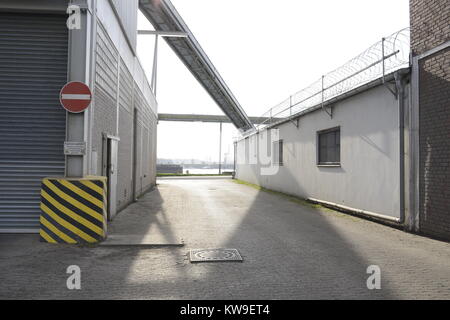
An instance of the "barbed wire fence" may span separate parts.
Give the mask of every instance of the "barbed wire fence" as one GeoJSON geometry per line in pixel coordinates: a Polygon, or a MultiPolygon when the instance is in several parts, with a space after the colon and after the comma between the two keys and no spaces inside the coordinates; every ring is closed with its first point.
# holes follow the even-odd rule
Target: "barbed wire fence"
{"type": "Polygon", "coordinates": [[[264,122],[256,126],[256,130],[260,130],[267,126],[283,121],[303,111],[320,105],[336,97],[379,78],[383,78],[387,75],[399,69],[409,66],[410,42],[410,28],[405,28],[387,37],[376,43],[363,52],[340,67],[323,76],[309,86],[294,94],[276,106],[271,108],[260,117],[267,119],[264,122]]]}

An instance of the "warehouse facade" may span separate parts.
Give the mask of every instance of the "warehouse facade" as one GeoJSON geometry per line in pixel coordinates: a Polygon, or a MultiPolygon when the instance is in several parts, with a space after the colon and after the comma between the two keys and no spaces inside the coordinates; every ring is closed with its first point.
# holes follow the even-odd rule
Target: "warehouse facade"
{"type": "MultiPolygon", "coordinates": [[[[237,142],[237,151],[236,178],[273,190],[330,205],[394,223],[403,223],[406,214],[405,209],[401,204],[402,198],[401,193],[405,184],[406,177],[401,174],[402,167],[400,162],[405,160],[406,151],[400,153],[400,117],[406,117],[405,113],[399,112],[399,100],[377,79],[363,88],[337,98],[333,104],[331,117],[320,107],[311,109],[295,118],[269,127],[237,142]],[[270,167],[276,166],[272,173],[263,169],[268,167],[268,161],[261,161],[267,153],[271,159],[270,167]],[[278,137],[269,137],[275,133],[278,137]]],[[[403,79],[404,93],[409,91],[408,74],[403,79]]],[[[408,106],[408,97],[405,93],[402,100],[408,106]]],[[[389,78],[395,78],[392,73],[389,78]]]]}
{"type": "Polygon", "coordinates": [[[283,103],[266,113],[274,120],[246,135],[236,141],[236,178],[273,190],[296,196],[393,225],[407,227],[411,220],[411,212],[408,200],[410,189],[410,123],[411,95],[409,57],[409,29],[404,29],[379,42],[341,67],[324,76],[307,88],[293,95],[283,103]]]}
{"type": "Polygon", "coordinates": [[[0,223],[0,232],[37,232],[39,228],[39,215],[40,189],[42,178],[58,176],[80,177],[87,176],[108,176],[108,215],[111,220],[118,211],[156,184],[156,145],[157,103],[136,54],[138,1],[99,0],[59,1],[55,0],[39,1],[24,0],[16,1],[0,2],[0,223]],[[68,113],[60,106],[59,91],[69,81],[85,82],[91,89],[93,98],[90,107],[81,114],[68,113]],[[77,14],[76,8],[80,8],[80,28],[69,29],[67,23],[69,17],[67,10],[70,5],[75,5],[69,14],[77,14]],[[64,146],[66,142],[83,143],[85,148],[81,154],[69,154],[64,146]]]}

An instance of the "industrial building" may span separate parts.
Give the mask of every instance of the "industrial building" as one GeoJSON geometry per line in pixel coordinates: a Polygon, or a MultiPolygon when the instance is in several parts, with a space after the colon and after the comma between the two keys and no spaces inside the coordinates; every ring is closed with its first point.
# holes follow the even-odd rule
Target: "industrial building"
{"type": "Polygon", "coordinates": [[[170,0],[0,0],[0,299],[115,299],[176,300],[172,308],[162,307],[168,319],[184,316],[260,315],[275,319],[281,307],[270,299],[390,299],[450,299],[450,0],[410,0],[411,26],[383,37],[341,66],[325,74],[319,57],[337,58],[336,47],[360,45],[355,40],[373,37],[373,31],[407,22],[406,2],[346,3],[330,0],[324,13],[323,3],[256,1],[181,1],[175,2],[207,40],[209,46],[243,89],[255,94],[246,107],[241,106],[170,0]],[[262,114],[246,115],[258,99],[264,104],[289,81],[312,71],[317,73],[317,80],[262,114]],[[167,72],[158,104],[158,68],[159,43],[163,40],[194,77],[188,80],[169,54],[162,59],[160,72],[167,72]],[[192,114],[214,102],[224,114],[192,114]],[[191,83],[194,79],[212,99],[204,101],[191,83]],[[157,160],[158,122],[171,121],[169,128],[160,127],[160,154],[157,160]],[[191,123],[192,133],[172,125],[175,121],[191,123]],[[158,113],[169,105],[177,107],[180,113],[158,113]],[[198,122],[215,125],[215,133],[198,122]],[[261,300],[262,304],[247,303],[244,299],[261,300]],[[236,128],[232,140],[228,122],[236,128]],[[219,299],[232,301],[219,308],[219,299]],[[356,32],[342,39],[350,27],[356,32]],[[223,149],[223,136],[230,139],[223,149]],[[310,32],[316,24],[322,31],[310,32]]]}
{"type": "MultiPolygon", "coordinates": [[[[107,208],[107,219],[112,220],[117,213],[156,184],[156,144],[158,115],[156,98],[158,39],[163,38],[236,127],[243,131],[254,126],[208,57],[170,1],[136,0],[47,0],[43,1],[23,0],[6,0],[0,2],[0,170],[0,233],[33,233],[39,231],[41,210],[40,203],[45,191],[41,183],[52,183],[58,177],[65,179],[88,179],[98,177],[107,182],[95,208],[102,212],[107,208]],[[90,91],[91,104],[84,112],[67,112],[62,106],[62,87],[71,82],[84,83],[90,91]],[[136,53],[137,38],[139,34],[152,35],[155,41],[152,76],[149,82],[136,53]],[[137,30],[138,9],[153,25],[155,30],[137,30]]],[[[83,207],[83,197],[89,197],[80,184],[67,182],[74,190],[54,187],[62,206],[88,218],[80,208],[88,210],[90,205],[83,207]],[[64,197],[68,197],[73,203],[66,203],[64,197]]],[[[71,242],[79,235],[58,225],[71,236],[71,242]]],[[[106,231],[96,229],[99,235],[104,236],[106,231]]]]}
{"type": "Polygon", "coordinates": [[[108,215],[111,220],[117,212],[155,184],[156,178],[156,145],[157,103],[136,53],[138,1],[99,0],[83,1],[59,1],[7,0],[0,2],[0,226],[0,232],[37,232],[39,228],[41,180],[45,177],[63,176],[78,177],[94,175],[108,177],[108,215]],[[92,92],[92,103],[86,111],[78,114],[66,112],[59,103],[59,92],[68,81],[80,81],[88,85],[92,92]],[[80,9],[80,28],[68,29],[68,5],[78,5],[80,9]],[[84,143],[83,152],[71,155],[64,151],[64,141],[84,143]]]}
{"type": "Polygon", "coordinates": [[[411,26],[381,40],[343,66],[327,74],[307,88],[296,93],[260,117],[249,118],[170,1],[142,0],[15,0],[2,0],[0,7],[0,233],[31,233],[39,231],[41,182],[46,177],[88,177],[99,176],[107,178],[107,213],[109,221],[121,210],[156,184],[156,141],[158,120],[183,121],[232,122],[243,135],[235,144],[236,178],[378,220],[437,238],[450,239],[449,130],[448,110],[450,87],[448,64],[450,38],[448,1],[439,0],[430,5],[411,0],[411,26]],[[162,37],[222,110],[225,116],[158,115],[156,93],[158,39],[162,37]],[[89,109],[80,113],[68,112],[61,107],[60,89],[71,81],[84,82],[93,93],[89,109]],[[137,34],[155,35],[154,65],[152,77],[149,81],[136,54],[137,34]],[[137,30],[138,9],[151,22],[155,30],[137,30]],[[75,14],[79,18],[73,25],[70,18],[75,14]]]}
{"type": "Polygon", "coordinates": [[[382,40],[348,63],[323,77],[309,87],[293,95],[267,113],[278,119],[266,123],[236,142],[236,178],[268,188],[394,224],[405,224],[410,214],[404,201],[409,189],[408,160],[409,154],[407,140],[409,134],[410,78],[408,61],[409,47],[409,30],[405,29],[382,40]],[[265,160],[266,154],[270,157],[269,161],[265,160]]]}
{"type": "Polygon", "coordinates": [[[450,49],[449,4],[446,0],[429,3],[411,0],[410,5],[411,29],[401,31],[381,41],[347,63],[267,112],[264,116],[272,118],[254,131],[248,131],[236,143],[236,177],[249,182],[399,227],[409,231],[444,240],[450,240],[450,217],[449,124],[450,86],[449,57],[450,49]]]}

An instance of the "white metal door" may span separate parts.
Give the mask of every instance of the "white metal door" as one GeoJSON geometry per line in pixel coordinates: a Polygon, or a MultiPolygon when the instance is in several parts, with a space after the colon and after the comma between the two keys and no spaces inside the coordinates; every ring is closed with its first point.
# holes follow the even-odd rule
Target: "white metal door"
{"type": "Polygon", "coordinates": [[[111,220],[114,218],[117,213],[117,180],[118,158],[118,140],[114,139],[108,138],[108,177],[108,219],[111,220]]]}

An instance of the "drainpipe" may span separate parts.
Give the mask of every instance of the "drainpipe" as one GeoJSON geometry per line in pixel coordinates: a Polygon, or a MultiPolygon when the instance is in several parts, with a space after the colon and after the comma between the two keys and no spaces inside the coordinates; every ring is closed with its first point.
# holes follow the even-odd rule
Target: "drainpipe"
{"type": "Polygon", "coordinates": [[[399,127],[399,162],[400,180],[400,193],[399,197],[400,201],[400,218],[399,223],[404,225],[405,219],[405,135],[404,131],[405,127],[405,118],[404,120],[405,112],[404,113],[405,105],[405,76],[410,72],[401,72],[399,71],[394,74],[398,97],[397,101],[398,101],[399,127]]]}
{"type": "Polygon", "coordinates": [[[237,153],[237,142],[234,142],[234,151],[233,168],[233,179],[235,179],[236,175],[236,169],[237,153]]]}
{"type": "MultiPolygon", "coordinates": [[[[94,120],[95,100],[95,89],[96,67],[96,55],[97,33],[97,0],[92,0],[91,30],[90,53],[91,53],[90,60],[90,81],[89,85],[91,89],[93,96],[93,100],[90,106],[86,112],[87,118],[85,119],[87,122],[87,134],[86,132],[87,140],[87,175],[99,175],[97,171],[98,163],[98,158],[96,157],[94,163],[93,158],[93,151],[92,140],[94,120]]],[[[98,150],[96,150],[96,154],[98,155],[98,150]]]]}
{"type": "Polygon", "coordinates": [[[220,122],[220,136],[219,140],[220,138],[219,145],[219,175],[223,174],[222,173],[222,165],[221,167],[222,161],[222,157],[221,159],[222,153],[222,122],[220,122]]]}

